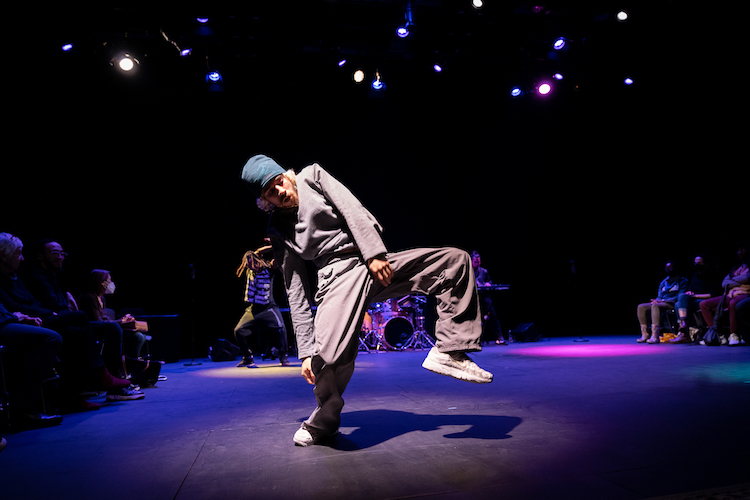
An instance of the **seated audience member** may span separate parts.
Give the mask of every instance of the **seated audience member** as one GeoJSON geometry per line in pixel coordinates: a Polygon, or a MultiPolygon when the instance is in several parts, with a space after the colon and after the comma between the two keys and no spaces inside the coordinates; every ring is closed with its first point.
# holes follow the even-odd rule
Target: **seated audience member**
{"type": "Polygon", "coordinates": [[[687,279],[679,275],[676,270],[673,262],[667,262],[665,268],[667,276],[659,285],[657,296],[648,303],[642,303],[637,306],[637,316],[640,324],[641,336],[636,342],[641,343],[658,344],[660,341],[659,335],[660,331],[660,319],[662,311],[673,309],[680,293],[686,292],[688,283],[687,279]],[[648,329],[649,319],[649,313],[650,312],[651,333],[649,337],[648,329]]]}
{"type": "Polygon", "coordinates": [[[746,344],[750,343],[750,295],[747,296],[735,305],[735,312],[738,328],[738,335],[743,338],[746,344]]]}
{"type": "Polygon", "coordinates": [[[110,309],[107,309],[105,295],[114,293],[116,288],[109,271],[100,269],[93,269],[89,275],[87,291],[78,296],[79,309],[86,313],[90,320],[98,322],[111,322],[120,325],[123,335],[123,354],[130,358],[141,358],[141,351],[146,341],[145,335],[141,332],[136,330],[136,320],[132,315],[128,314],[120,318],[115,318],[110,309]]]}
{"type": "Polygon", "coordinates": [[[677,299],[675,307],[677,311],[679,324],[678,336],[668,342],[673,343],[678,343],[691,342],[692,340],[690,336],[687,322],[688,314],[697,311],[700,303],[704,300],[720,294],[720,290],[718,278],[707,267],[704,256],[698,254],[694,259],[694,271],[687,285],[687,291],[680,293],[677,299]]]}
{"type": "Polygon", "coordinates": [[[59,424],[63,421],[61,415],[48,415],[40,413],[35,409],[39,401],[41,382],[52,376],[56,356],[62,345],[62,337],[57,333],[49,329],[40,327],[42,319],[30,317],[21,313],[10,313],[0,302],[0,344],[8,348],[3,364],[9,397],[10,422],[14,429],[45,427],[59,424]]]}
{"type": "MultiPolygon", "coordinates": [[[[68,393],[78,393],[89,388],[89,377],[93,389],[108,389],[107,400],[142,399],[143,394],[133,388],[129,381],[111,376],[101,358],[94,334],[84,312],[67,310],[58,313],[52,310],[44,308],[36,298],[30,294],[23,281],[16,272],[23,261],[23,245],[20,239],[8,233],[0,233],[0,300],[7,309],[41,319],[43,327],[53,330],[61,335],[64,341],[60,353],[61,382],[68,393]]],[[[90,403],[81,402],[81,409],[89,409],[90,403]]]]}
{"type": "MultiPolygon", "coordinates": [[[[737,265],[731,269],[722,282],[722,286],[726,291],[724,305],[729,311],[729,338],[720,335],[722,345],[740,345],[736,312],[736,307],[738,303],[747,298],[750,293],[750,257],[747,253],[747,244],[743,243],[738,247],[737,256],[739,261],[737,265]]],[[[724,296],[718,296],[701,301],[699,308],[708,327],[714,326],[714,318],[718,307],[724,296]]]]}
{"type": "MultiPolygon", "coordinates": [[[[34,257],[34,262],[27,262],[20,273],[25,284],[31,295],[40,302],[42,306],[59,314],[65,312],[78,310],[78,306],[71,293],[61,289],[60,282],[64,262],[67,256],[60,244],[53,240],[43,240],[36,243],[32,249],[34,257]]],[[[103,343],[102,357],[109,372],[120,378],[124,378],[124,371],[122,358],[123,352],[123,329],[117,324],[99,320],[87,314],[92,329],[96,338],[103,343]]]]}

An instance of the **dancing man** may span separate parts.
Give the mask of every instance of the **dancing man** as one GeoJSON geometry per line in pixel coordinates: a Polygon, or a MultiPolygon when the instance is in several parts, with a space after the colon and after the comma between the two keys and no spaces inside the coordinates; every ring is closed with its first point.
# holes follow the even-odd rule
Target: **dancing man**
{"type": "Polygon", "coordinates": [[[344,402],[342,395],[352,375],[358,348],[358,336],[368,304],[411,294],[434,295],[437,300],[436,346],[432,348],[423,363],[423,367],[434,372],[474,383],[490,383],[493,375],[479,367],[465,353],[481,350],[481,319],[474,275],[469,255],[464,251],[452,248],[425,248],[389,253],[381,236],[382,228],[374,217],[345,186],[316,163],[297,172],[283,170],[272,158],[256,154],[245,164],[241,177],[258,197],[259,206],[272,212],[268,230],[275,256],[282,269],[304,379],[313,386],[318,406],[294,434],[294,442],[302,447],[313,444],[337,434],[344,402]],[[313,291],[306,272],[306,261],[312,261],[317,269],[317,289],[313,291]],[[311,302],[314,297],[317,312],[313,318],[311,302]]]}

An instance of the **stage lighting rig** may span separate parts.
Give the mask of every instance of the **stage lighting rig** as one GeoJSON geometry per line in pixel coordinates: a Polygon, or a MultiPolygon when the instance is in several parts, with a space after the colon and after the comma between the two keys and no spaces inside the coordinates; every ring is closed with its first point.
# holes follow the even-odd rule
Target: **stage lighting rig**
{"type": "Polygon", "coordinates": [[[386,84],[382,81],[381,76],[378,70],[376,70],[375,74],[375,78],[372,83],[371,88],[376,91],[380,91],[385,90],[386,86],[386,84]]]}
{"type": "Polygon", "coordinates": [[[413,24],[412,6],[410,1],[407,1],[405,8],[405,23],[397,28],[396,35],[400,38],[407,38],[410,34],[410,29],[413,24]]]}
{"type": "Polygon", "coordinates": [[[130,54],[129,53],[123,52],[113,57],[110,61],[110,65],[118,69],[124,73],[134,73],[140,64],[139,60],[130,54]]]}

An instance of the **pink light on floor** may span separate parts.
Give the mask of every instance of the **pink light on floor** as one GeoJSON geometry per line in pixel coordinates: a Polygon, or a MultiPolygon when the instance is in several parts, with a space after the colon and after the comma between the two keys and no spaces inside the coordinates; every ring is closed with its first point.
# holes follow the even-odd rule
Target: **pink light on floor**
{"type": "Polygon", "coordinates": [[[581,358],[586,357],[610,357],[627,356],[644,355],[664,353],[675,346],[661,346],[638,344],[633,345],[607,344],[600,345],[590,344],[585,345],[566,345],[562,346],[556,345],[533,347],[527,347],[513,350],[511,354],[519,354],[528,356],[581,358]]]}

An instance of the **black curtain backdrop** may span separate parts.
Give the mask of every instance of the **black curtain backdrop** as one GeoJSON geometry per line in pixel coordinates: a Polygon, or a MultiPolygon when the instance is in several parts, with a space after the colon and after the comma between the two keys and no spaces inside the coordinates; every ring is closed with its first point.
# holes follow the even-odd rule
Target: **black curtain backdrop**
{"type": "Polygon", "coordinates": [[[245,250],[261,245],[267,220],[238,178],[244,162],[255,153],[269,154],[285,167],[298,169],[317,161],[345,183],[382,222],[388,247],[395,250],[418,246],[450,245],[479,252],[495,281],[511,284],[511,293],[501,295],[513,323],[536,322],[545,336],[578,334],[575,310],[580,307],[584,335],[636,332],[635,305],[654,296],[667,259],[675,259],[686,268],[696,253],[707,253],[722,274],[734,264],[736,243],[747,237],[747,173],[736,157],[740,131],[727,118],[731,107],[726,97],[703,93],[702,81],[681,79],[686,62],[700,56],[683,52],[677,41],[686,29],[678,16],[647,32],[648,48],[641,46],[640,78],[632,88],[589,80],[581,88],[563,87],[543,101],[530,96],[515,101],[508,96],[506,68],[488,69],[469,64],[457,71],[423,77],[406,62],[393,72],[383,96],[373,96],[303,54],[292,77],[270,62],[255,62],[256,75],[225,79],[224,91],[208,91],[204,83],[179,85],[180,67],[166,75],[125,79],[111,71],[94,70],[87,55],[61,56],[54,20],[28,14],[12,33],[16,44],[6,74],[4,113],[7,124],[0,230],[18,234],[28,247],[39,238],[56,238],[70,254],[64,273],[74,291],[91,268],[110,269],[119,289],[109,302],[116,307],[141,307],[151,314],[176,313],[183,315],[183,354],[192,323],[191,304],[195,300],[197,344],[201,353],[218,337],[229,337],[242,309],[242,283],[233,274],[245,250]]]}

